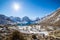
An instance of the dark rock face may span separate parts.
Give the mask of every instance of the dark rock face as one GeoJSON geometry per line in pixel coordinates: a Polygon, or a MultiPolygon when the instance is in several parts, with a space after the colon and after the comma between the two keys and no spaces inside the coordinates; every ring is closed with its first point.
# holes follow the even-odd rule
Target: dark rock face
{"type": "Polygon", "coordinates": [[[7,40],[25,40],[22,34],[21,32],[20,34],[20,32],[16,30],[12,32],[12,33],[7,40]],[[10,37],[11,37],[11,38],[10,39],[10,37]]]}
{"type": "Polygon", "coordinates": [[[38,38],[34,35],[32,35],[33,40],[34,39],[36,39],[38,38]]]}
{"type": "Polygon", "coordinates": [[[19,37],[19,35],[15,34],[17,35],[13,35],[12,40],[20,40],[19,37]]]}

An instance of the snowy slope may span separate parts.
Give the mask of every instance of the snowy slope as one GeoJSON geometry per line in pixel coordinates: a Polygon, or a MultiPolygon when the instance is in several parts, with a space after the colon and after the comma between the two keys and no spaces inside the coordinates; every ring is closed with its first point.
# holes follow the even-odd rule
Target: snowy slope
{"type": "Polygon", "coordinates": [[[60,8],[58,9],[54,12],[48,16],[44,17],[43,19],[39,21],[39,25],[41,23],[51,24],[55,24],[59,21],[60,23],[60,8]]]}

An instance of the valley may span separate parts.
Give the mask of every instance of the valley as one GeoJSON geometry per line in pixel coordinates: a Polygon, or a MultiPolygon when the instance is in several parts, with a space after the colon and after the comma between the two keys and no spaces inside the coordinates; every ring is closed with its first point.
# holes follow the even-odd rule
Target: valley
{"type": "Polygon", "coordinates": [[[3,15],[0,15],[0,16],[3,16],[0,18],[1,19],[1,21],[0,21],[0,40],[60,40],[60,9],[58,9],[54,12],[46,17],[45,17],[40,20],[38,19],[37,21],[35,20],[35,21],[31,21],[28,17],[24,17],[22,21],[20,20],[20,18],[16,18],[16,19],[12,17],[12,18],[7,17],[3,15]],[[14,19],[14,20],[11,20],[11,19],[14,19]],[[20,23],[21,25],[18,25],[20,23]],[[2,23],[1,22],[2,21],[2,23]],[[6,17],[6,18],[5,17],[6,17]],[[4,20],[3,19],[4,19],[4,20]],[[18,19],[18,20],[17,20],[18,19]],[[3,20],[3,21],[2,20],[3,20]],[[23,24],[23,25],[22,25],[23,24]]]}

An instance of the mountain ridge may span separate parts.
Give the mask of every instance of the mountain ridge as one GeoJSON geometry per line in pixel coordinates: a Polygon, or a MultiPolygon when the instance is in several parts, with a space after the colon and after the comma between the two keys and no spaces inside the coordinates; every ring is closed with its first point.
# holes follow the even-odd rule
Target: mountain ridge
{"type": "Polygon", "coordinates": [[[59,25],[60,21],[60,8],[58,9],[52,13],[48,16],[39,21],[39,24],[43,24],[44,26],[44,24],[47,25],[57,25],[55,24],[59,25]],[[58,22],[59,20],[59,24],[58,22]]]}
{"type": "MultiPolygon", "coordinates": [[[[20,24],[27,24],[25,25],[30,24],[28,25],[33,24],[35,23],[35,20],[31,20],[29,17],[25,16],[23,18],[10,16],[11,17],[6,16],[2,14],[0,14],[0,24],[4,24],[2,25],[9,24],[17,24],[15,23],[20,24]]],[[[38,19],[37,18],[37,20],[38,20],[38,19]]]]}

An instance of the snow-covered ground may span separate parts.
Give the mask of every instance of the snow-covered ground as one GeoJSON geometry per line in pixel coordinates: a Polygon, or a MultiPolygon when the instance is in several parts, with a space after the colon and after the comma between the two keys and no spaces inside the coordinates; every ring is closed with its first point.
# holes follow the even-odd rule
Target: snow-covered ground
{"type": "MultiPolygon", "coordinates": [[[[47,26],[47,30],[44,25],[42,29],[41,25],[34,25],[32,26],[20,26],[14,27],[16,26],[10,27],[8,28],[13,29],[14,29],[19,31],[23,33],[30,34],[39,34],[44,35],[42,34],[46,35],[49,35],[49,32],[53,31],[54,29],[54,27],[52,26],[47,26]],[[49,29],[50,31],[48,31],[49,29]]],[[[56,28],[56,29],[60,29],[60,28],[56,28]]]]}
{"type": "MultiPolygon", "coordinates": [[[[54,29],[54,27],[52,26],[46,26],[48,27],[43,26],[43,27],[40,25],[35,25],[31,26],[15,26],[17,27],[13,26],[14,27],[9,27],[9,29],[14,29],[19,31],[23,33],[30,34],[38,34],[41,35],[39,34],[44,35],[42,34],[46,35],[49,35],[49,32],[53,31],[54,29]],[[50,31],[48,31],[49,29],[50,31]]],[[[60,28],[57,27],[56,29],[60,29],[60,28]]]]}
{"type": "Polygon", "coordinates": [[[48,35],[48,32],[44,30],[46,29],[41,29],[40,27],[42,26],[39,25],[34,26],[36,27],[32,26],[33,27],[29,26],[22,26],[24,27],[18,26],[19,27],[19,31],[23,33],[30,34],[43,34],[48,35]]]}

